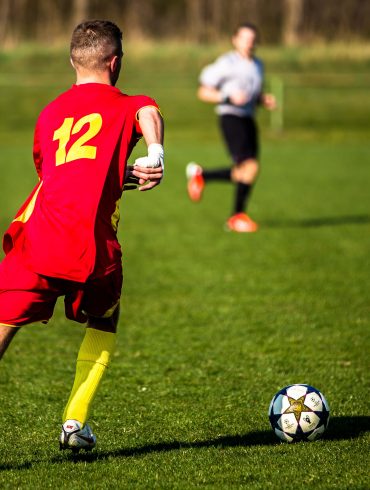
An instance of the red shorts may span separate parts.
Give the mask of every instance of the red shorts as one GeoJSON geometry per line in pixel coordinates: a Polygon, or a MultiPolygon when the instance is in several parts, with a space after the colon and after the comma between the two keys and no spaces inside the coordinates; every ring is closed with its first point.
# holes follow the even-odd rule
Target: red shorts
{"type": "Polygon", "coordinates": [[[122,284],[122,271],[121,267],[105,276],[82,283],[38,275],[25,267],[16,251],[12,250],[3,260],[0,264],[0,323],[12,326],[19,326],[37,322],[47,322],[52,316],[58,297],[64,296],[66,318],[82,323],[86,323],[88,316],[99,317],[108,317],[112,314],[120,299],[122,284]]]}

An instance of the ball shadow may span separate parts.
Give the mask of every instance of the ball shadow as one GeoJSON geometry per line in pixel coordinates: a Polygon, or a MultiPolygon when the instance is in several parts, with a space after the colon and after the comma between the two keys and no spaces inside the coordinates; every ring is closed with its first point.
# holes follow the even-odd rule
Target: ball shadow
{"type": "Polygon", "coordinates": [[[328,441],[343,440],[347,440],[354,439],[360,437],[366,433],[370,431],[370,416],[336,416],[338,417],[333,417],[329,420],[329,424],[327,430],[324,435],[323,439],[328,441]]]}

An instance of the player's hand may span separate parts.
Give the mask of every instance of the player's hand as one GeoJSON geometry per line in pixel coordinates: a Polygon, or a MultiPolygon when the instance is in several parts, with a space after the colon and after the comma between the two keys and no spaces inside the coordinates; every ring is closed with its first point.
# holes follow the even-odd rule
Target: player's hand
{"type": "Polygon", "coordinates": [[[262,96],[262,100],[261,100],[263,107],[264,107],[269,110],[274,110],[277,108],[277,104],[275,96],[272,94],[263,94],[262,96]]]}
{"type": "Polygon", "coordinates": [[[146,191],[151,189],[158,185],[162,180],[164,172],[164,153],[163,146],[156,143],[148,145],[148,154],[146,157],[142,157],[135,160],[134,167],[132,172],[133,176],[139,179],[139,191],[146,191]]]}
{"type": "Polygon", "coordinates": [[[134,167],[133,174],[138,180],[138,187],[139,191],[146,191],[151,189],[160,184],[161,180],[163,176],[163,167],[161,166],[155,168],[151,167],[145,167],[138,165],[136,159],[134,167]]]}
{"type": "Polygon", "coordinates": [[[229,96],[229,99],[232,104],[238,106],[242,106],[246,104],[248,102],[249,98],[245,91],[235,91],[237,92],[233,92],[233,94],[229,96]]]}
{"type": "Polygon", "coordinates": [[[139,178],[137,177],[133,174],[134,166],[132,165],[127,165],[126,168],[124,183],[123,188],[124,191],[131,190],[135,190],[138,188],[139,184],[139,178]]]}
{"type": "Polygon", "coordinates": [[[123,189],[124,191],[140,189],[141,191],[145,186],[144,190],[148,190],[154,187],[159,184],[163,176],[163,168],[161,167],[152,168],[146,167],[142,167],[138,165],[128,165],[126,168],[125,179],[123,189]]]}

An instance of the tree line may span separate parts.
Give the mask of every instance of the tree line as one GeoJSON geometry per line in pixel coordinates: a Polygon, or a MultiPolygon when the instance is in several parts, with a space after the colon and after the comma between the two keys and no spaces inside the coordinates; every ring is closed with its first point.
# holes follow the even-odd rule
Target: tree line
{"type": "Polygon", "coordinates": [[[4,45],[27,41],[37,41],[51,43],[69,38],[71,29],[82,20],[96,18],[110,19],[118,23],[123,30],[126,38],[169,39],[179,39],[194,42],[213,42],[230,35],[237,24],[243,21],[251,21],[259,26],[263,43],[294,45],[318,40],[331,41],[370,40],[370,0],[107,0],[103,2],[99,0],[0,0],[0,44],[4,45]]]}

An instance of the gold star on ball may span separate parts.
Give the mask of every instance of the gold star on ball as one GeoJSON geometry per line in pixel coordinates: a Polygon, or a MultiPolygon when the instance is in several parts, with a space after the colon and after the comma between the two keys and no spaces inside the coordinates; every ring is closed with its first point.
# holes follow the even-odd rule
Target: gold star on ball
{"type": "Polygon", "coordinates": [[[305,395],[297,399],[292,398],[288,396],[288,400],[290,405],[285,411],[284,414],[291,413],[293,412],[298,423],[302,412],[312,412],[312,410],[304,404],[305,399],[305,395]]]}

